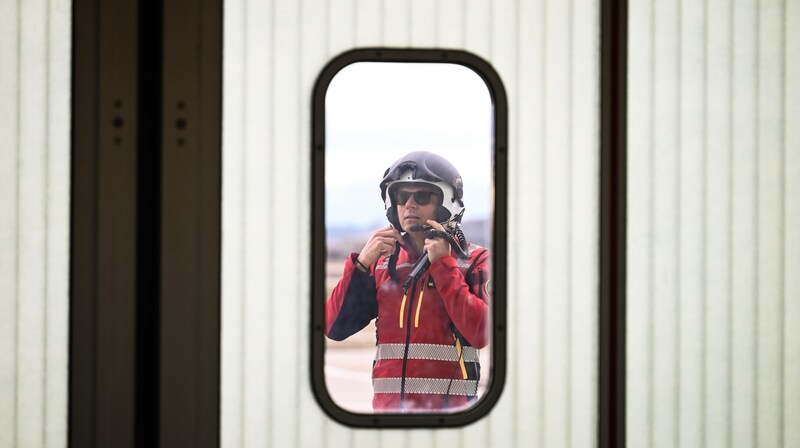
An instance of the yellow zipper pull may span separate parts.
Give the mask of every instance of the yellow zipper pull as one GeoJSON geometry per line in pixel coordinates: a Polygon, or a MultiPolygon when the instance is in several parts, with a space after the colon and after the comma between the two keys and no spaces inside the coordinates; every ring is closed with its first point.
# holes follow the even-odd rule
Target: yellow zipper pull
{"type": "Polygon", "coordinates": [[[408,296],[404,293],[402,300],[401,305],[399,316],[399,327],[403,329],[404,313],[404,309],[407,297],[408,296]]]}
{"type": "Polygon", "coordinates": [[[467,379],[468,378],[462,353],[462,347],[460,341],[460,339],[456,337],[456,344],[457,352],[459,360],[459,364],[462,372],[463,379],[467,379]]]}
{"type": "Polygon", "coordinates": [[[422,288],[421,286],[417,307],[415,317],[415,327],[416,329],[419,325],[419,319],[421,306],[425,287],[425,283],[424,282],[422,288]]]}

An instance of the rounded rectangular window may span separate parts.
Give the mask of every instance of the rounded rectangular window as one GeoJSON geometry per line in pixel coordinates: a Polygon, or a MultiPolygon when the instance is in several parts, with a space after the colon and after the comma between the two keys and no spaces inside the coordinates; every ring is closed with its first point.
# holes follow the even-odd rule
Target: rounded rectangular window
{"type": "Polygon", "coordinates": [[[320,75],[314,90],[312,252],[312,383],[319,402],[331,416],[344,423],[357,426],[421,426],[464,425],[487,413],[499,397],[505,373],[505,268],[506,98],[497,73],[482,59],[463,51],[433,50],[362,49],[347,52],[330,62],[320,75]]]}

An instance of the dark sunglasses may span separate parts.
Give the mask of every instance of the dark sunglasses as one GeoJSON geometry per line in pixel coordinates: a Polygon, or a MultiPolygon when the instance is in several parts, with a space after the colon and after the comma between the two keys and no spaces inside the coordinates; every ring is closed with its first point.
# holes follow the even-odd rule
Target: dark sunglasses
{"type": "Polygon", "coordinates": [[[414,192],[404,191],[398,191],[396,196],[398,205],[405,205],[412,196],[413,196],[415,203],[419,205],[427,205],[431,202],[433,197],[438,197],[438,194],[436,192],[428,191],[418,191],[414,192]]]}

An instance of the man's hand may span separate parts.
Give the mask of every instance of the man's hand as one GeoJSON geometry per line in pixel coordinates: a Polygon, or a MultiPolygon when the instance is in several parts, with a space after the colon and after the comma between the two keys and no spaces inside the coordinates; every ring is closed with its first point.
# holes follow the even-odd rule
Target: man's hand
{"type": "MultiPolygon", "coordinates": [[[[432,263],[442,256],[450,255],[451,251],[451,247],[445,238],[433,238],[435,239],[425,238],[424,248],[428,255],[430,263],[432,263]]],[[[434,230],[445,231],[444,226],[433,220],[427,220],[427,224],[431,226],[434,230]]]]}
{"type": "Polygon", "coordinates": [[[387,226],[374,232],[360,253],[357,260],[362,265],[367,267],[376,262],[381,255],[393,253],[395,248],[395,242],[403,242],[402,237],[399,232],[391,226],[387,226]]]}

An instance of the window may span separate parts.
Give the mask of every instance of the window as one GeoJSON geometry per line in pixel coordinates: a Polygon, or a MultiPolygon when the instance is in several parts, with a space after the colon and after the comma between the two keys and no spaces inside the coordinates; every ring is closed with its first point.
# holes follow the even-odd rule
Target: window
{"type": "Polygon", "coordinates": [[[346,53],[333,60],[319,76],[314,95],[313,153],[312,374],[316,396],[329,415],[349,425],[417,426],[466,424],[487,412],[499,396],[504,377],[505,243],[506,104],[502,84],[488,63],[462,51],[365,49],[346,53]]]}

